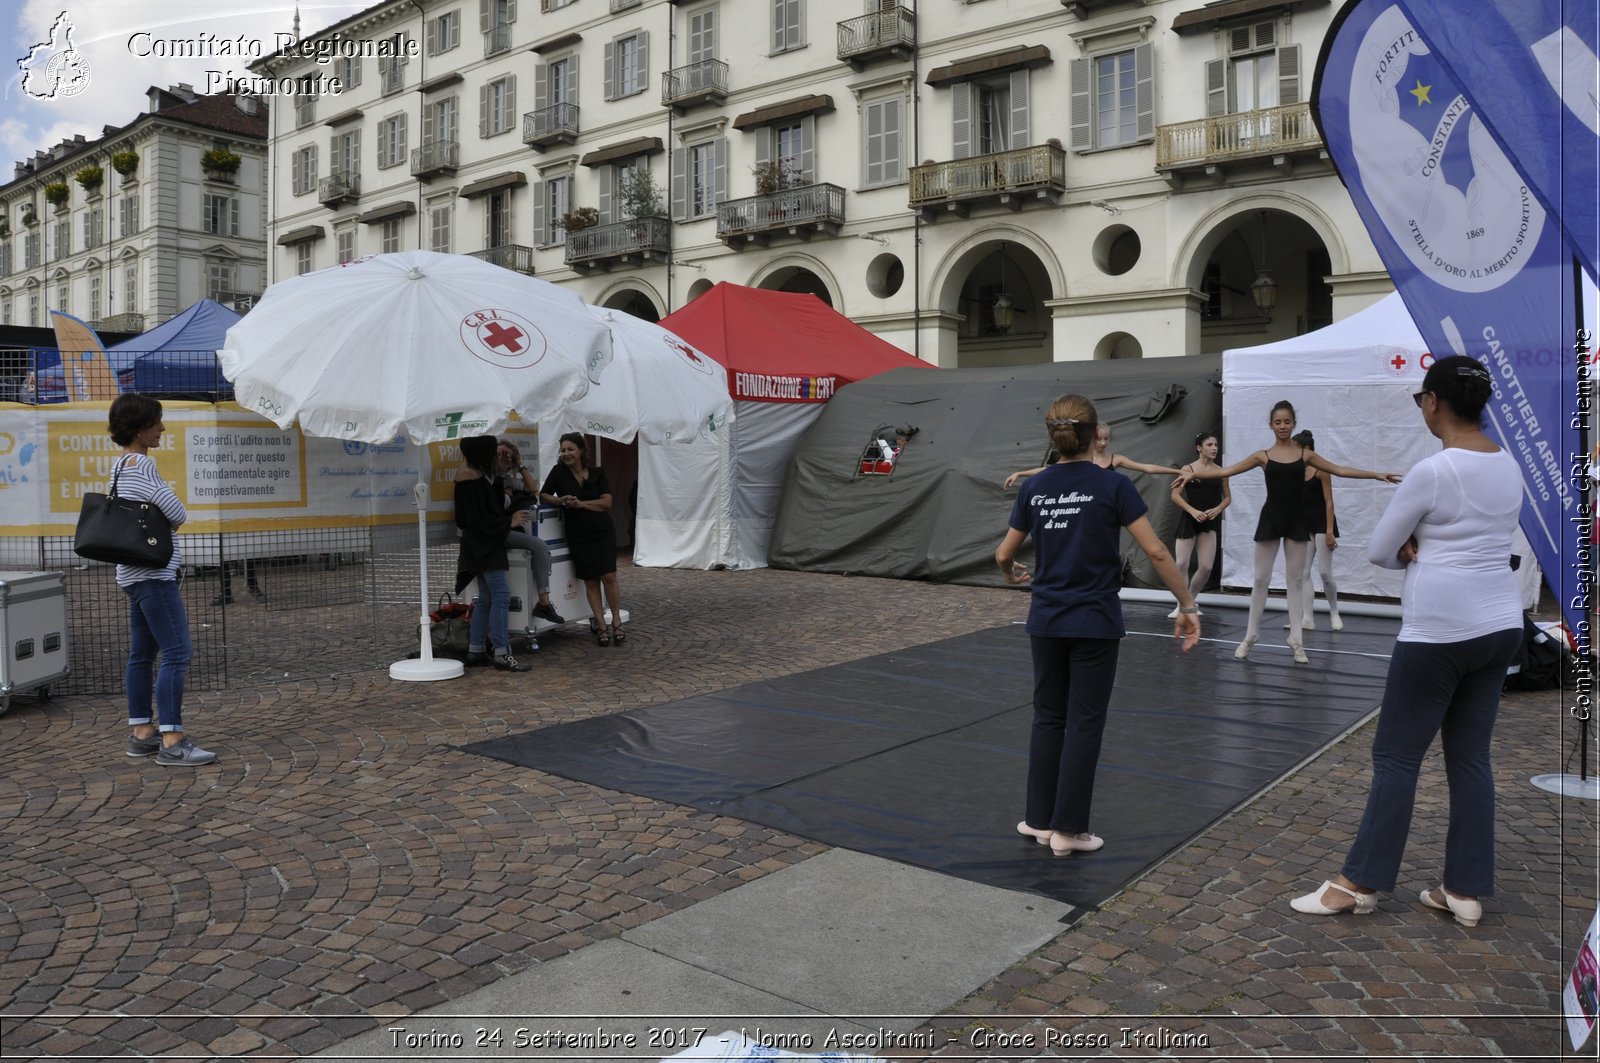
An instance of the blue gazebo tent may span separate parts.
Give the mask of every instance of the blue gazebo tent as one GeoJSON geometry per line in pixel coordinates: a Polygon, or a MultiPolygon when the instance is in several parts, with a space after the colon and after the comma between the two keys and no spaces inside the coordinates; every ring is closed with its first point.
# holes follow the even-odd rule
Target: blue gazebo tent
{"type": "Polygon", "coordinates": [[[221,398],[232,396],[232,385],[224,379],[216,355],[229,329],[243,316],[211,299],[203,299],[156,328],[107,349],[108,358],[123,390],[154,394],[195,394],[221,398]]]}

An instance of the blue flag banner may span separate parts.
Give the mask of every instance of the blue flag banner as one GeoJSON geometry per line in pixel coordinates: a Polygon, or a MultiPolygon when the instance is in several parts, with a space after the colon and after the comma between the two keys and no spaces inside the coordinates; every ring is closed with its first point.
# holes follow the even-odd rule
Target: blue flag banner
{"type": "Polygon", "coordinates": [[[1485,362],[1495,383],[1486,430],[1522,464],[1524,485],[1522,527],[1573,631],[1586,634],[1586,587],[1566,560],[1588,554],[1590,513],[1584,512],[1580,484],[1586,456],[1580,442],[1580,414],[1588,415],[1587,364],[1574,354],[1571,257],[1559,227],[1491,135],[1447,67],[1430,50],[1398,0],[1350,0],[1336,19],[1323,46],[1313,91],[1314,111],[1323,139],[1377,250],[1433,355],[1466,354],[1485,362]]]}
{"type": "Polygon", "coordinates": [[[1559,220],[1567,242],[1591,277],[1596,276],[1596,257],[1600,250],[1600,65],[1600,6],[1593,0],[1400,0],[1400,6],[1526,180],[1545,208],[1559,220]]]}

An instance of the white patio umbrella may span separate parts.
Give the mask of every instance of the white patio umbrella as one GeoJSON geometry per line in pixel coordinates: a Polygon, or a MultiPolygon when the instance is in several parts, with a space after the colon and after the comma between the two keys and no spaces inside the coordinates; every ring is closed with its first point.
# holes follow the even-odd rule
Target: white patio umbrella
{"type": "Polygon", "coordinates": [[[667,329],[619,310],[589,306],[590,311],[610,332],[614,360],[602,378],[583,396],[566,406],[556,418],[565,429],[582,431],[628,443],[638,437],[649,443],[687,441],[722,427],[733,412],[725,367],[667,329]]]}
{"type": "MultiPolygon", "coordinates": [[[[240,405],[286,428],[297,422],[305,434],[382,444],[402,435],[419,444],[499,432],[516,416],[533,423],[553,415],[599,380],[611,357],[610,334],[574,292],[468,256],[410,251],[372,256],[282,281],[270,286],[256,306],[227,333],[218,357],[240,405]]],[[[421,566],[420,659],[394,663],[390,675],[405,680],[444,680],[462,674],[460,661],[433,659],[428,619],[425,484],[416,488],[421,566]]]]}

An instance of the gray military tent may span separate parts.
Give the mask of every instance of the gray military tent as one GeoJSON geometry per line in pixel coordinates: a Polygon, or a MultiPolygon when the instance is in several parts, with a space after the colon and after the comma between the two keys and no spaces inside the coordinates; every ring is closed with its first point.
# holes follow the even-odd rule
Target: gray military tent
{"type": "MultiPolygon", "coordinates": [[[[1000,487],[1007,473],[1041,464],[1049,445],[1042,420],[1051,401],[1063,392],[1086,394],[1113,429],[1112,449],[1146,463],[1170,464],[1192,457],[1195,434],[1221,430],[1220,360],[1216,355],[1105,362],[1060,362],[1034,366],[938,371],[894,370],[841,388],[805,437],[790,463],[772,534],[769,561],[772,567],[1001,586],[1002,582],[991,557],[1004,531],[1016,491],[1000,487]],[[862,473],[864,452],[883,428],[916,428],[887,472],[862,473]]],[[[1134,475],[1162,539],[1170,542],[1177,511],[1170,500],[1170,477],[1134,475]]],[[[1123,552],[1138,583],[1158,585],[1142,553],[1125,534],[1123,552]]]]}

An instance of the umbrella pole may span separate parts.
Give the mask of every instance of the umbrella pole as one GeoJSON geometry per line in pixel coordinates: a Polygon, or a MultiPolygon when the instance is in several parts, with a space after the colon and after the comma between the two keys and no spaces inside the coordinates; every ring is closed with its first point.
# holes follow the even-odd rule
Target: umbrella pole
{"type": "Polygon", "coordinates": [[[451,659],[435,659],[432,652],[431,633],[428,603],[428,569],[426,517],[427,483],[417,483],[413,490],[418,513],[419,555],[420,563],[419,658],[395,662],[390,667],[390,677],[395,680],[420,682],[445,680],[459,677],[465,672],[462,662],[451,659]]]}

